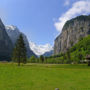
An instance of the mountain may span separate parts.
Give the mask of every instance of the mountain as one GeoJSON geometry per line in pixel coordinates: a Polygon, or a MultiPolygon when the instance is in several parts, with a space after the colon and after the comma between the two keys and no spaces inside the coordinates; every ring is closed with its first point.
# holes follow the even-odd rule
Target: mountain
{"type": "Polygon", "coordinates": [[[3,60],[8,61],[10,60],[11,52],[12,54],[13,45],[5,29],[5,27],[0,18],[0,61],[5,61],[3,60]]]}
{"type": "Polygon", "coordinates": [[[43,56],[48,57],[53,55],[54,51],[52,49],[51,51],[45,52],[43,55],[43,56]]]}
{"type": "Polygon", "coordinates": [[[71,52],[72,56],[77,57],[75,56],[80,56],[81,54],[81,58],[84,56],[83,60],[86,56],[86,55],[90,54],[90,35],[87,36],[82,39],[77,43],[70,49],[70,54],[71,52]]]}
{"type": "Polygon", "coordinates": [[[16,42],[19,37],[20,34],[24,35],[23,36],[24,41],[26,46],[27,52],[27,56],[30,57],[33,55],[34,56],[36,56],[30,48],[28,40],[26,36],[26,35],[19,31],[20,30],[16,27],[17,26],[9,25],[5,27],[8,34],[10,38],[13,43],[14,46],[16,42]]]}
{"type": "Polygon", "coordinates": [[[59,54],[61,52],[65,53],[63,52],[65,52],[74,45],[81,39],[84,37],[85,37],[90,34],[90,15],[88,16],[80,15],[82,16],[79,16],[68,21],[67,21],[62,30],[61,34],[55,39],[54,50],[54,54],[59,54]]]}
{"type": "MultiPolygon", "coordinates": [[[[71,47],[69,51],[70,59],[66,58],[65,57],[66,63],[69,59],[70,61],[68,62],[79,63],[85,62],[85,60],[86,56],[90,55],[90,35],[87,36],[83,38],[79,41],[78,40],[78,44],[77,42],[73,47],[72,45],[72,49],[71,47]],[[83,62],[83,60],[84,60],[84,61],[83,62]]],[[[67,54],[66,53],[66,55],[67,55],[67,54]]]]}
{"type": "Polygon", "coordinates": [[[42,55],[46,52],[48,52],[54,49],[53,48],[50,44],[41,45],[38,45],[33,42],[30,42],[30,46],[34,53],[38,56],[42,55]]]}

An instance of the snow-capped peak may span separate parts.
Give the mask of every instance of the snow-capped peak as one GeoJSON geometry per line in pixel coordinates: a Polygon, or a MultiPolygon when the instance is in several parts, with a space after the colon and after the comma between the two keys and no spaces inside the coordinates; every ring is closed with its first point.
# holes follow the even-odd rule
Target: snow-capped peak
{"type": "Polygon", "coordinates": [[[5,25],[6,29],[13,30],[18,30],[19,31],[17,27],[13,25],[6,25],[6,27],[5,25]]]}
{"type": "Polygon", "coordinates": [[[38,45],[33,42],[30,42],[30,48],[32,49],[35,54],[39,56],[40,55],[42,55],[46,52],[48,52],[54,49],[53,48],[50,44],[41,45],[38,45]]]}
{"type": "Polygon", "coordinates": [[[30,48],[29,43],[27,37],[24,33],[20,32],[18,28],[17,27],[12,25],[7,25],[9,26],[5,26],[6,30],[7,33],[11,40],[14,46],[16,42],[20,35],[21,34],[22,34],[24,42],[26,46],[27,52],[27,56],[29,57],[33,55],[36,56],[32,51],[30,48]]]}

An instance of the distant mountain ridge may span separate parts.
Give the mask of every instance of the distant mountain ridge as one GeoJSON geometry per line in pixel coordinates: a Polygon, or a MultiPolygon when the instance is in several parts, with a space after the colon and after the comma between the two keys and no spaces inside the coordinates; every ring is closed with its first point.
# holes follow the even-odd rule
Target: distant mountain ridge
{"type": "Polygon", "coordinates": [[[36,56],[30,48],[28,40],[25,34],[19,31],[19,30],[16,26],[10,25],[8,25],[5,27],[8,34],[10,38],[13,43],[14,46],[16,42],[19,37],[20,34],[24,35],[23,36],[24,41],[26,46],[27,51],[27,55],[28,57],[35,56],[36,58],[36,56]]]}
{"type": "Polygon", "coordinates": [[[52,51],[45,52],[43,55],[43,56],[48,57],[53,55],[54,54],[54,50],[50,50],[52,51]]]}
{"type": "Polygon", "coordinates": [[[54,54],[58,54],[62,52],[63,53],[64,53],[74,45],[82,38],[88,36],[86,35],[90,35],[90,15],[86,16],[83,15],[79,16],[70,20],[66,22],[64,26],[60,35],[55,39],[54,48],[54,54]]]}

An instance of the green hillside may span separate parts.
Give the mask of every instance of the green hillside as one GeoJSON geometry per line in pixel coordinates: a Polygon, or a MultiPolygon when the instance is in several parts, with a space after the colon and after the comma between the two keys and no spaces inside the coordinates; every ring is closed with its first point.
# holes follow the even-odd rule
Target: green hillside
{"type": "Polygon", "coordinates": [[[77,63],[81,63],[82,60],[85,60],[86,55],[90,54],[90,35],[86,36],[88,37],[82,38],[81,38],[77,44],[76,44],[70,49],[65,53],[60,53],[59,55],[55,55],[48,58],[47,59],[47,63],[62,63],[60,64],[64,63],[68,63],[68,64],[73,62],[77,63]]]}
{"type": "Polygon", "coordinates": [[[81,60],[85,59],[86,55],[90,54],[90,35],[82,39],[70,49],[70,51],[72,58],[78,61],[79,62],[81,60]]]}

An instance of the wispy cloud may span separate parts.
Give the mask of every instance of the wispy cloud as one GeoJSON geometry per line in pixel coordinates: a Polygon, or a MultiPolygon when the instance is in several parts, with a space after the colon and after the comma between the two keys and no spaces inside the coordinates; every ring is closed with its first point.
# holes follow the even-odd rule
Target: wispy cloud
{"type": "Polygon", "coordinates": [[[86,15],[90,13],[90,0],[82,0],[80,1],[75,2],[69,10],[64,13],[63,14],[61,17],[60,16],[57,22],[55,22],[55,24],[54,24],[56,28],[60,33],[66,21],[79,15],[86,15]]]}
{"type": "Polygon", "coordinates": [[[66,6],[70,5],[70,0],[65,0],[64,6],[66,6]]]}

